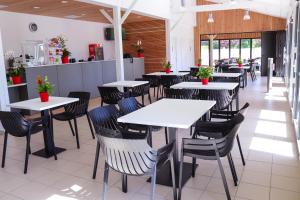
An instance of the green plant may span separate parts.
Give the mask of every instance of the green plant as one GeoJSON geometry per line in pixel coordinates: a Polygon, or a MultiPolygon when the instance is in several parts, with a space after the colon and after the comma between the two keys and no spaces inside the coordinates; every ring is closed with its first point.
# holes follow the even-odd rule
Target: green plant
{"type": "Polygon", "coordinates": [[[71,56],[71,52],[66,48],[64,48],[62,52],[62,54],[63,52],[62,57],[67,57],[71,56]]]}
{"type": "Polygon", "coordinates": [[[243,63],[241,58],[240,57],[235,61],[239,64],[242,64],[243,63]]]}
{"type": "Polygon", "coordinates": [[[167,61],[165,58],[162,62],[163,68],[166,69],[171,69],[172,67],[171,63],[169,62],[171,61],[167,61]]]}
{"type": "Polygon", "coordinates": [[[8,73],[10,77],[12,77],[21,76],[24,72],[24,68],[22,64],[20,67],[14,67],[14,68],[12,67],[8,68],[8,73]]]}
{"type": "Polygon", "coordinates": [[[44,79],[40,76],[38,76],[37,79],[38,88],[37,89],[39,93],[43,92],[47,92],[50,96],[52,93],[54,85],[51,84],[48,79],[48,76],[45,76],[44,79]]]}
{"type": "Polygon", "coordinates": [[[196,76],[201,78],[202,79],[210,78],[212,76],[214,69],[213,71],[213,67],[200,67],[198,73],[197,72],[196,76]]]}

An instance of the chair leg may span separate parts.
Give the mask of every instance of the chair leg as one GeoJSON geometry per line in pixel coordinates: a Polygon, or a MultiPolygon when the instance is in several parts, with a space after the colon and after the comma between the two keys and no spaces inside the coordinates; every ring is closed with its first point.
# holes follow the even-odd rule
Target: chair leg
{"type": "Polygon", "coordinates": [[[240,151],[240,155],[242,160],[243,166],[245,166],[245,161],[243,153],[240,142],[238,134],[236,137],[238,145],[239,151],[240,151]]]}
{"type": "Polygon", "coordinates": [[[219,156],[218,155],[217,159],[221,175],[223,183],[227,198],[227,200],[231,200],[230,192],[229,191],[228,186],[225,175],[223,167],[219,156]]]}
{"type": "Polygon", "coordinates": [[[122,189],[123,193],[127,193],[128,189],[128,183],[127,185],[128,180],[127,179],[127,175],[123,174],[122,177],[122,189]]]}
{"type": "Polygon", "coordinates": [[[94,131],[92,125],[91,120],[88,113],[86,113],[87,118],[89,125],[92,136],[93,139],[95,139],[94,131]]]}
{"type": "Polygon", "coordinates": [[[196,163],[196,158],[193,157],[192,160],[192,177],[194,178],[195,177],[196,163]]]}
{"type": "Polygon", "coordinates": [[[190,136],[194,135],[193,134],[193,128],[192,127],[194,126],[191,126],[190,129],[190,136]]]}
{"type": "Polygon", "coordinates": [[[153,169],[152,175],[151,178],[151,185],[152,187],[151,200],[155,200],[155,196],[156,184],[156,173],[157,169],[156,164],[153,169]]]}
{"type": "Polygon", "coordinates": [[[175,180],[176,178],[174,164],[174,159],[172,155],[170,160],[171,166],[171,172],[172,180],[173,194],[174,200],[177,200],[177,193],[176,184],[176,180],[175,180]]]}
{"type": "Polygon", "coordinates": [[[106,196],[108,187],[108,181],[109,171],[109,167],[107,163],[105,162],[104,177],[103,189],[102,194],[102,200],[106,200],[106,196]]]}
{"type": "Polygon", "coordinates": [[[68,120],[69,125],[73,136],[75,136],[75,134],[72,124],[70,120],[68,120]]]}
{"type": "Polygon", "coordinates": [[[150,91],[149,90],[148,97],[150,104],[152,103],[150,91]]]}
{"type": "Polygon", "coordinates": [[[159,98],[159,93],[160,87],[158,85],[157,90],[157,101],[159,98]]]}
{"type": "Polygon", "coordinates": [[[142,97],[142,105],[145,106],[144,99],[144,94],[140,97],[142,97]]]}
{"type": "Polygon", "coordinates": [[[236,173],[233,162],[232,163],[232,159],[229,154],[227,156],[228,160],[232,175],[234,181],[234,185],[237,186],[237,182],[238,182],[236,173]]]}
{"type": "Polygon", "coordinates": [[[6,153],[7,145],[8,134],[5,130],[4,139],[3,149],[2,162],[2,168],[4,168],[5,164],[6,153]]]}
{"type": "Polygon", "coordinates": [[[54,159],[57,160],[57,156],[56,151],[54,139],[54,128],[53,123],[53,119],[51,116],[50,121],[50,131],[52,143],[54,150],[53,154],[54,152],[54,159]]]}
{"type": "Polygon", "coordinates": [[[78,130],[77,124],[77,120],[75,117],[74,119],[75,133],[77,145],[77,148],[80,149],[79,139],[78,130]]]}
{"type": "Polygon", "coordinates": [[[101,108],[103,105],[103,101],[101,97],[101,108]]]}
{"type": "Polygon", "coordinates": [[[24,169],[24,174],[28,173],[27,172],[28,164],[29,156],[30,142],[30,134],[31,134],[30,132],[28,136],[26,136],[27,143],[26,144],[25,162],[24,169]]]}
{"type": "Polygon", "coordinates": [[[97,178],[96,177],[97,170],[99,158],[100,148],[100,143],[97,141],[96,151],[94,163],[93,175],[93,179],[97,178]]]}
{"type": "Polygon", "coordinates": [[[169,143],[168,138],[168,130],[166,126],[165,128],[165,136],[166,144],[168,144],[169,143]]]}
{"type": "Polygon", "coordinates": [[[182,186],[182,178],[183,168],[184,158],[182,154],[181,157],[180,165],[179,174],[179,187],[178,196],[178,200],[181,200],[181,196],[182,186]]]}

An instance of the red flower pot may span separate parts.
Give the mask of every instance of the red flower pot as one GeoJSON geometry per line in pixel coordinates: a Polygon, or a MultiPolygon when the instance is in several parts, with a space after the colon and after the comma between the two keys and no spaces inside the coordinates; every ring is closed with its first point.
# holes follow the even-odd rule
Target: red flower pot
{"type": "Polygon", "coordinates": [[[201,67],[201,63],[200,63],[196,65],[198,66],[196,67],[201,67]]]}
{"type": "Polygon", "coordinates": [[[207,85],[209,81],[209,79],[207,78],[203,78],[201,79],[202,85],[207,85]]]}
{"type": "Polygon", "coordinates": [[[40,92],[39,94],[41,102],[48,102],[49,100],[49,96],[48,92],[40,92]]]}
{"type": "Polygon", "coordinates": [[[22,83],[22,79],[21,76],[13,76],[12,79],[13,84],[21,84],[22,83]]]}
{"type": "Polygon", "coordinates": [[[238,67],[242,68],[240,67],[242,67],[242,63],[238,63],[238,67]]]}
{"type": "Polygon", "coordinates": [[[140,58],[143,58],[144,56],[144,54],[143,53],[139,53],[136,55],[140,58]]]}
{"type": "Polygon", "coordinates": [[[69,58],[66,56],[61,58],[63,64],[65,64],[69,63],[69,58]]]}
{"type": "Polygon", "coordinates": [[[171,70],[170,68],[166,68],[165,70],[166,74],[168,74],[172,71],[171,70]]]}

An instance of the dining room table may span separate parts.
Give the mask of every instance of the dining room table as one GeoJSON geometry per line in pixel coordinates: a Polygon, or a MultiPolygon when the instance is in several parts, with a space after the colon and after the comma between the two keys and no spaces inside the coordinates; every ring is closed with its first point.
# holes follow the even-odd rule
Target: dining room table
{"type": "MultiPolygon", "coordinates": [[[[192,100],[172,99],[164,98],[140,109],[117,119],[118,122],[123,123],[145,125],[151,128],[152,126],[164,127],[168,127],[168,141],[175,141],[175,147],[173,152],[176,180],[177,187],[178,187],[179,169],[180,164],[178,143],[179,141],[179,133],[182,133],[177,129],[189,129],[197,121],[203,116],[209,113],[210,109],[216,104],[216,101],[202,100],[192,100]]],[[[157,183],[168,186],[172,186],[170,166],[170,162],[161,168],[158,172],[157,177],[157,183]]],[[[192,174],[192,163],[184,163],[183,178],[183,185],[188,181],[192,174]]]]}
{"type": "MultiPolygon", "coordinates": [[[[239,83],[233,82],[208,82],[208,84],[206,85],[201,84],[203,83],[197,82],[182,82],[171,86],[171,88],[176,89],[184,89],[203,90],[228,90],[232,92],[234,92],[237,86],[238,87],[239,87],[239,83]]],[[[239,110],[240,106],[239,99],[239,94],[235,94],[237,95],[236,100],[236,110],[239,110]]]]}
{"type": "Polygon", "coordinates": [[[148,84],[150,82],[148,81],[136,81],[126,80],[122,80],[124,81],[119,81],[103,84],[104,87],[117,87],[132,88],[142,85],[148,84]]]}
{"type": "Polygon", "coordinates": [[[44,129],[43,128],[44,148],[32,154],[40,157],[49,158],[53,156],[55,151],[56,154],[63,152],[67,149],[56,147],[54,143],[52,143],[53,133],[53,124],[51,124],[50,115],[50,109],[56,108],[62,106],[79,101],[79,98],[60,97],[50,96],[48,102],[41,102],[40,98],[36,98],[9,104],[7,105],[11,108],[21,109],[40,112],[44,129]]]}
{"type": "Polygon", "coordinates": [[[190,72],[172,72],[168,73],[164,72],[154,72],[150,73],[144,75],[159,76],[186,76],[190,74],[190,72]]]}
{"type": "Polygon", "coordinates": [[[251,68],[250,67],[249,63],[242,64],[242,66],[237,65],[239,64],[234,63],[233,64],[229,64],[229,69],[239,69],[244,70],[244,74],[243,72],[245,82],[245,86],[247,86],[248,79],[247,75],[247,71],[251,68]]]}

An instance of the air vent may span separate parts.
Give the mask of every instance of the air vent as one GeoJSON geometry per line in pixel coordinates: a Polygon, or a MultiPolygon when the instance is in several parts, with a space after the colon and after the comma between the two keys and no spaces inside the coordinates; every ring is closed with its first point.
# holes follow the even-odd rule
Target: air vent
{"type": "Polygon", "coordinates": [[[0,3],[0,9],[2,9],[7,7],[9,6],[1,5],[0,3]]]}
{"type": "Polygon", "coordinates": [[[75,15],[66,15],[68,16],[64,16],[64,18],[72,19],[76,19],[81,17],[83,16],[75,15]]]}

